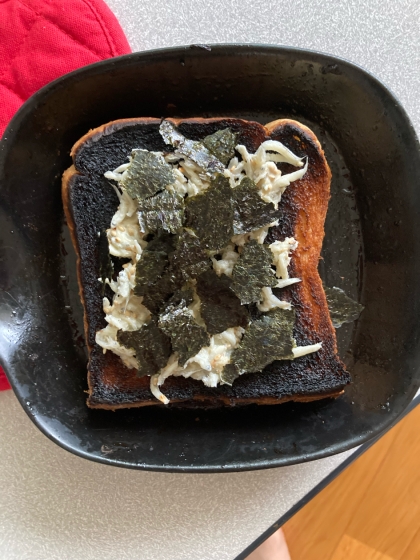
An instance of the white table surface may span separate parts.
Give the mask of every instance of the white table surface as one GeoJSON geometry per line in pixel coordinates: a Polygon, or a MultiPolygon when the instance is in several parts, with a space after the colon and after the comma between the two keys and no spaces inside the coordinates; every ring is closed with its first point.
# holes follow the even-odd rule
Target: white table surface
{"type": "Polygon", "coordinates": [[[97,464],[72,455],[47,439],[29,420],[11,391],[0,395],[0,559],[7,560],[232,560],[338,465],[349,453],[302,465],[253,472],[212,474],[172,474],[135,471],[97,464]]]}
{"type": "MultiPolygon", "coordinates": [[[[70,454],[51,442],[35,428],[20,407],[11,391],[0,394],[0,559],[5,560],[232,560],[347,458],[351,452],[306,464],[263,471],[215,474],[168,474],[125,470],[93,463],[70,454]]],[[[194,43],[251,42],[290,45],[314,49],[345,57],[363,66],[381,78],[401,99],[418,132],[420,123],[420,106],[418,99],[420,88],[420,5],[418,0],[350,0],[346,3],[326,0],[286,0],[269,2],[260,0],[162,0],[108,0],[108,4],[117,16],[134,51],[194,43]]]]}

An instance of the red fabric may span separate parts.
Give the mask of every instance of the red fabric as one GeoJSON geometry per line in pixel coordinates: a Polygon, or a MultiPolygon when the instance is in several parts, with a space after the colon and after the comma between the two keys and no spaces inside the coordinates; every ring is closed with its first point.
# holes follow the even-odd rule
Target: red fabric
{"type": "MultiPolygon", "coordinates": [[[[2,135],[10,119],[25,100],[44,85],[66,73],[88,64],[131,52],[129,45],[119,24],[112,12],[102,0],[0,0],[0,136],[2,135]]],[[[10,387],[0,367],[0,391],[10,387]]]]}

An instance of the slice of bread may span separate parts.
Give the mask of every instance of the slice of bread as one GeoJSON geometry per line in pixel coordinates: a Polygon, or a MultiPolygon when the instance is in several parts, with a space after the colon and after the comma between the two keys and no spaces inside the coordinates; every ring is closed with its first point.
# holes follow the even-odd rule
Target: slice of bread
{"type": "MultiPolygon", "coordinates": [[[[322,348],[317,352],[292,360],[275,361],[261,372],[245,374],[236,379],[233,384],[209,388],[200,381],[178,377],[168,377],[160,389],[174,406],[202,407],[229,406],[251,404],[274,404],[289,401],[310,401],[339,395],[350,381],[350,376],[337,354],[335,330],[331,322],[323,287],[317,270],[324,233],[324,223],[330,195],[331,174],[320,144],[313,132],[298,122],[286,119],[274,121],[264,126],[259,123],[230,118],[167,119],[186,137],[197,141],[219,130],[230,128],[250,153],[254,153],[262,142],[268,139],[280,141],[298,156],[308,158],[308,169],[304,176],[287,187],[278,206],[281,211],[279,225],[271,228],[266,241],[271,242],[293,236],[299,243],[289,266],[289,276],[301,278],[301,282],[282,289],[282,299],[290,301],[296,313],[294,336],[298,347],[322,341],[322,348]]],[[[137,377],[136,370],[127,368],[117,355],[98,346],[95,341],[96,332],[106,326],[102,305],[103,287],[99,281],[99,232],[107,229],[118,206],[117,194],[103,174],[125,162],[134,148],[165,152],[165,144],[159,132],[160,119],[138,118],[115,121],[90,131],[75,144],[71,153],[74,163],[63,175],[62,192],[64,209],[77,257],[77,269],[81,298],[84,309],[85,336],[89,354],[88,375],[89,396],[87,403],[92,408],[112,409],[162,404],[149,392],[150,377],[137,377]]],[[[104,294],[113,299],[110,291],[104,294]]]]}

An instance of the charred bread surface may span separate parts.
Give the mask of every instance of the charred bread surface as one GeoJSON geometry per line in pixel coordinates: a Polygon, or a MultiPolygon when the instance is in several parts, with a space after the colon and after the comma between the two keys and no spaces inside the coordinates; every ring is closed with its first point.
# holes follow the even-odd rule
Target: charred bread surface
{"type": "MultiPolygon", "coordinates": [[[[321,146],[313,132],[304,125],[289,119],[277,120],[264,126],[255,122],[229,118],[170,120],[185,137],[198,140],[221,129],[229,128],[238,135],[238,142],[254,153],[262,142],[268,139],[280,141],[298,156],[309,158],[308,170],[302,178],[290,184],[283,195],[279,207],[281,211],[279,225],[270,229],[267,241],[272,242],[293,236],[299,243],[289,266],[290,277],[302,278],[301,283],[282,289],[282,298],[291,302],[296,312],[294,335],[298,347],[322,341],[322,348],[317,352],[292,360],[275,361],[260,372],[241,375],[231,386],[206,387],[202,382],[181,377],[168,377],[161,389],[173,405],[207,407],[252,404],[274,404],[289,401],[310,401],[339,395],[350,381],[350,376],[337,354],[335,330],[331,321],[321,280],[317,270],[324,234],[324,225],[330,194],[331,174],[321,146]]],[[[160,119],[138,118],[115,121],[90,131],[75,144],[72,150],[73,164],[63,175],[62,192],[65,214],[77,257],[77,271],[81,298],[84,309],[85,336],[89,355],[88,374],[89,397],[87,403],[92,408],[114,409],[161,404],[149,390],[150,377],[137,377],[136,370],[125,367],[119,357],[108,350],[106,354],[95,342],[96,332],[106,326],[102,304],[102,286],[99,282],[98,232],[107,229],[118,206],[117,194],[103,174],[125,162],[134,147],[155,151],[165,151],[165,144],[159,132],[160,119]]]]}

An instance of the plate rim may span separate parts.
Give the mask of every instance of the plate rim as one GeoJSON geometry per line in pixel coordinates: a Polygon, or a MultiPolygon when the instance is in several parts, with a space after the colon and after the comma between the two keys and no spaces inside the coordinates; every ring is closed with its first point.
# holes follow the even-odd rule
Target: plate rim
{"type": "MultiPolygon", "coordinates": [[[[399,111],[419,150],[420,146],[416,131],[402,103],[389,87],[373,73],[362,66],[345,58],[316,50],[272,44],[246,43],[209,43],[201,45],[194,44],[154,49],[137,52],[93,63],[66,74],[45,85],[24,102],[7,126],[0,141],[0,170],[3,166],[4,158],[15,132],[27,115],[36,105],[57,88],[65,86],[67,82],[77,79],[81,76],[104,72],[119,64],[153,63],[165,59],[170,59],[191,53],[202,57],[225,54],[232,56],[239,56],[257,54],[284,54],[298,58],[309,57],[317,58],[326,66],[343,65],[352,71],[362,75],[383,92],[389,101],[393,102],[399,111]]],[[[77,447],[57,436],[41,415],[34,411],[27,405],[19,383],[13,372],[14,365],[6,363],[6,359],[0,355],[0,363],[20,404],[37,428],[52,441],[73,454],[99,463],[126,468],[159,472],[202,473],[235,472],[280,467],[312,461],[338,454],[349,450],[380,436],[394,426],[404,414],[418,390],[414,385],[407,393],[407,406],[388,421],[386,417],[377,430],[372,430],[346,441],[306,455],[290,457],[281,457],[257,461],[232,463],[225,466],[203,465],[194,466],[170,465],[161,464],[157,465],[136,463],[112,458],[106,455],[100,456],[77,447]]]]}

